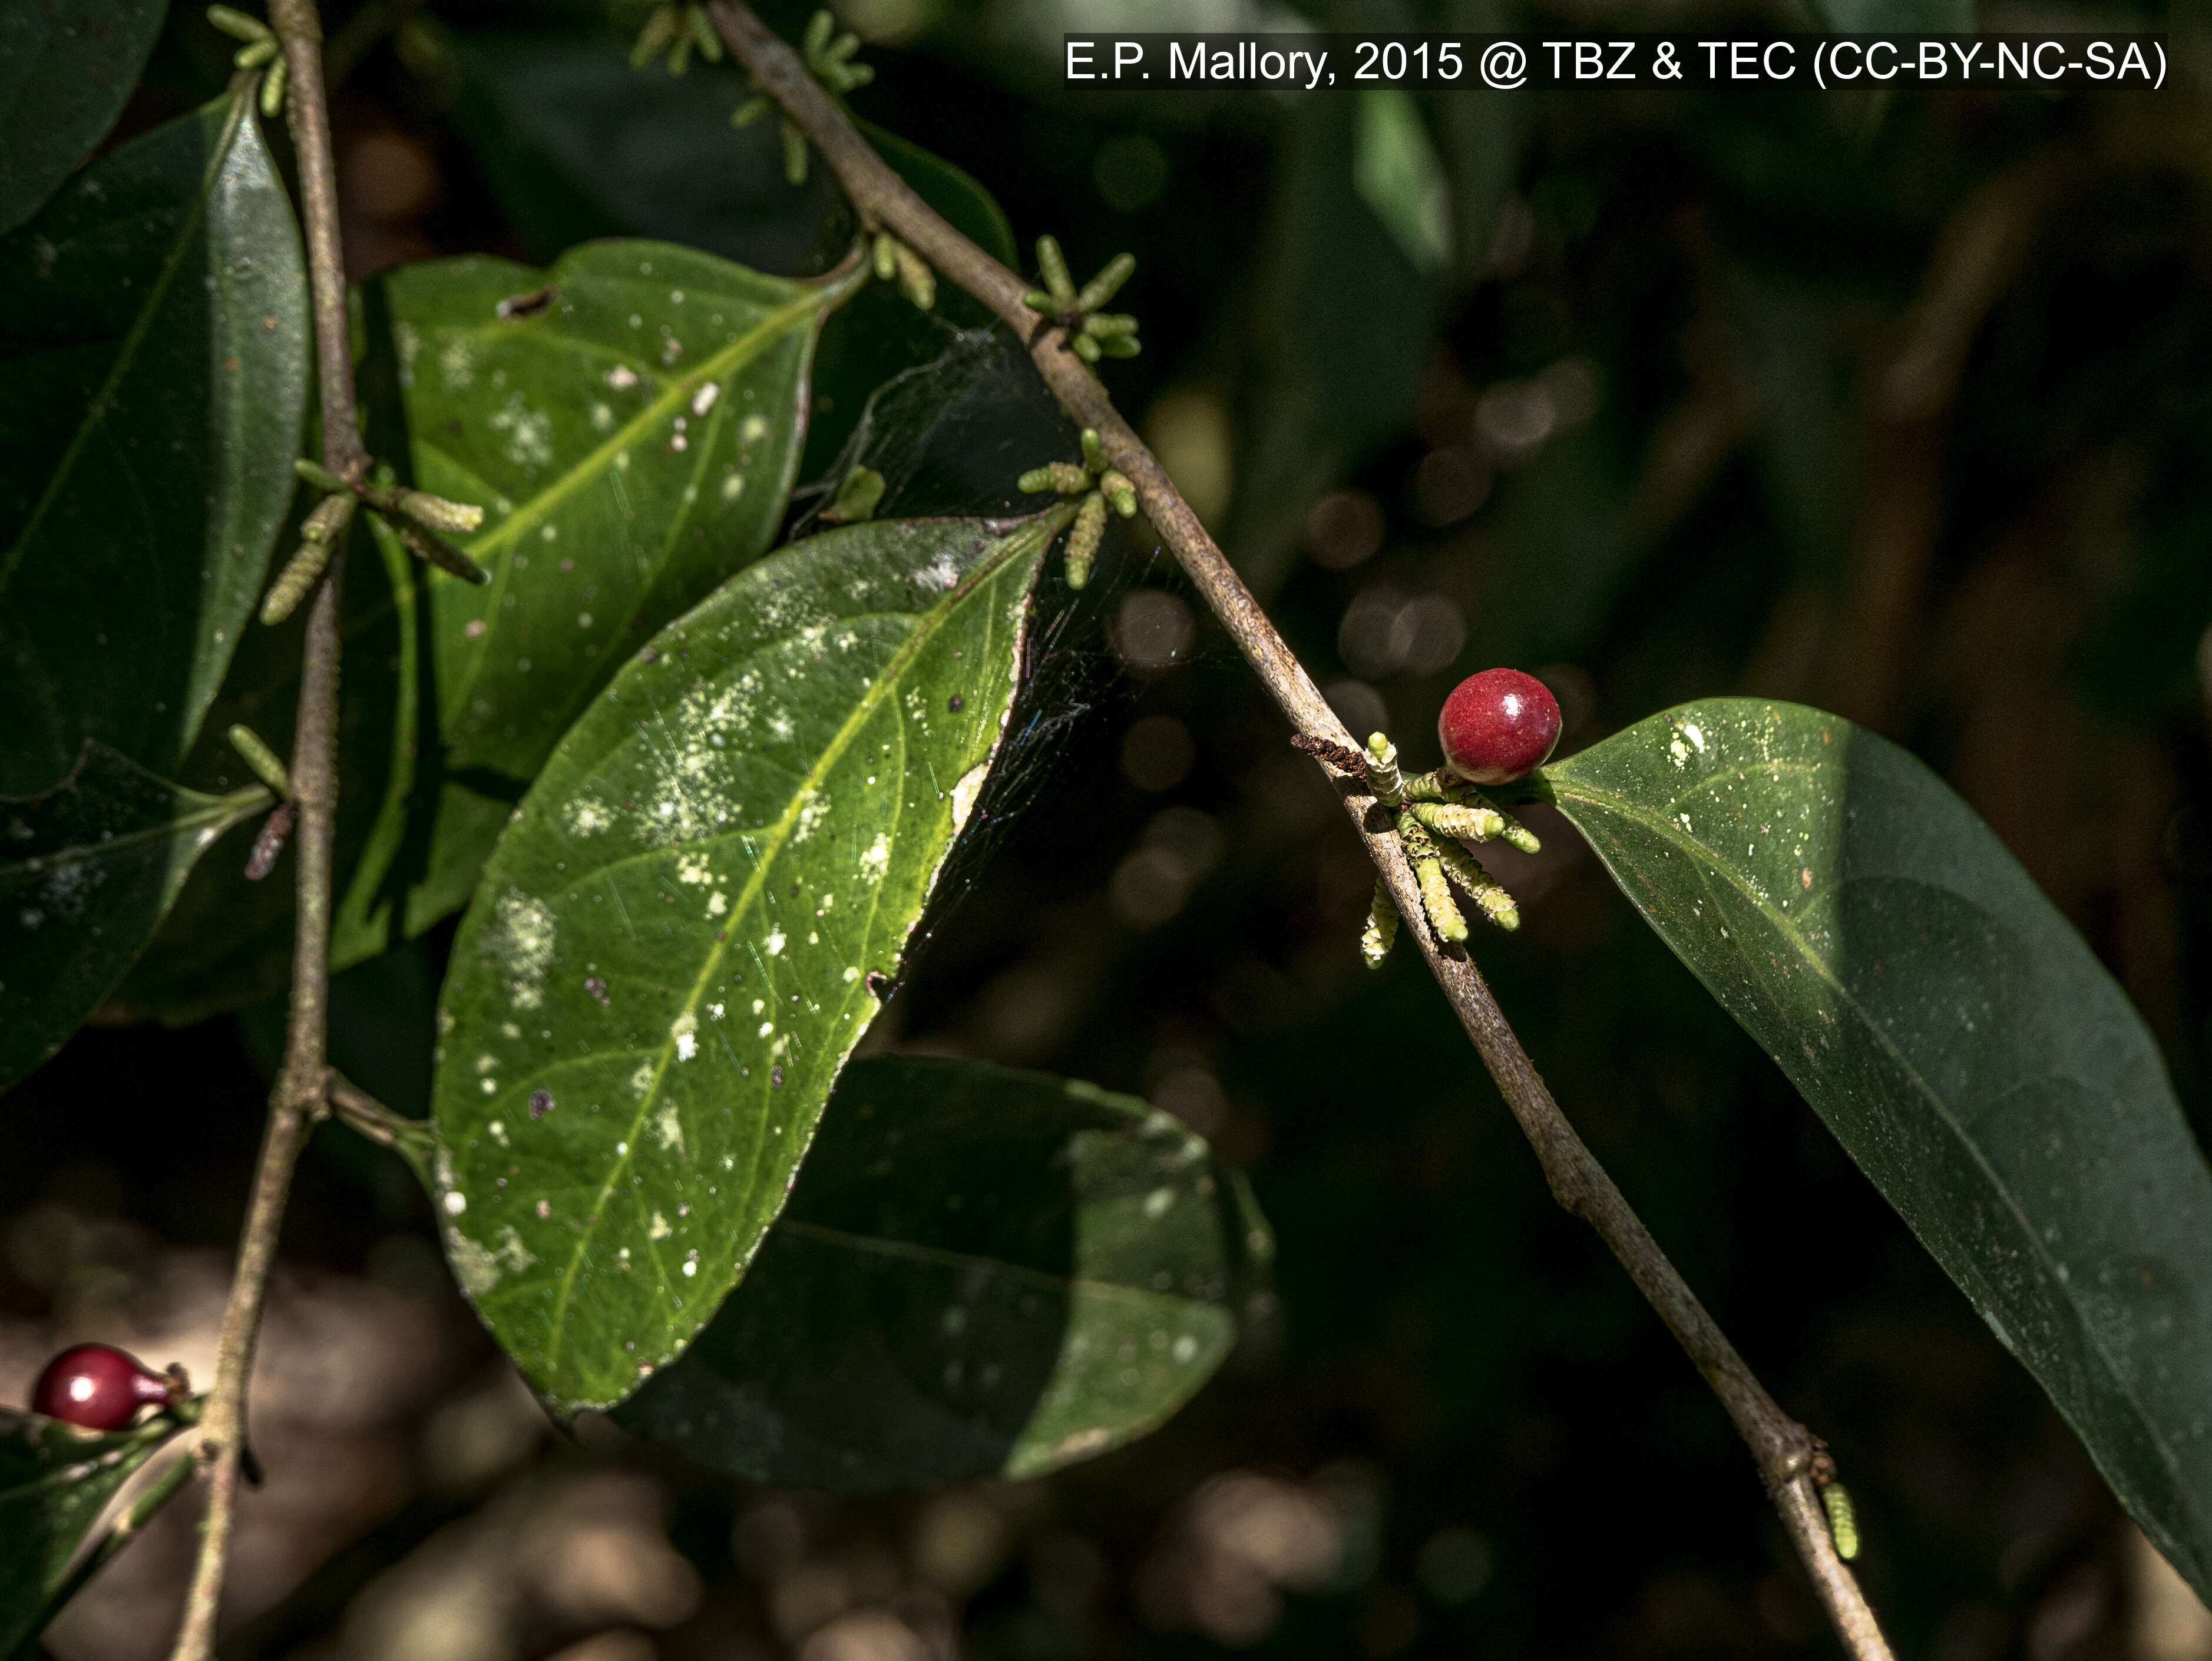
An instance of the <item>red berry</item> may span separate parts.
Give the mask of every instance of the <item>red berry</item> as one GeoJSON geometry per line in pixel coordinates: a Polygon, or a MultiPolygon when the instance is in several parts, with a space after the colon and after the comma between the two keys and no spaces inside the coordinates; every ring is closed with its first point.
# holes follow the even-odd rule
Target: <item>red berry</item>
{"type": "Polygon", "coordinates": [[[32,1398],[32,1411],[88,1429],[110,1432],[128,1426],[143,1405],[169,1403],[173,1394],[171,1380],[150,1371],[124,1351],[101,1343],[75,1346],[55,1357],[38,1379],[32,1398]]]}
{"type": "Polygon", "coordinates": [[[1542,682],[1514,669],[1497,668],[1481,671],[1464,680],[1446,700],[1438,718],[1438,734],[1448,768],[1461,778],[1479,785],[1499,785],[1520,779],[1549,757],[1561,733],[1562,718],[1556,700],[1542,682]]]}

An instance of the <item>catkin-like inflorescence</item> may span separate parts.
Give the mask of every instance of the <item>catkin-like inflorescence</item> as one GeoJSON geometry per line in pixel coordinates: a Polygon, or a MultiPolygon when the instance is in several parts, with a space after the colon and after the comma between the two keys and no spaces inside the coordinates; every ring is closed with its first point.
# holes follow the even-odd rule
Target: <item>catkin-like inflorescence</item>
{"type": "Polygon", "coordinates": [[[894,244],[894,255],[899,287],[903,295],[921,311],[933,310],[936,292],[936,276],[927,263],[912,249],[902,242],[894,244]]]}
{"type": "Polygon", "coordinates": [[[1541,851],[1540,840],[1490,796],[1478,787],[1462,786],[1460,799],[1470,804],[1480,806],[1498,815],[1502,822],[1496,837],[1522,852],[1533,854],[1541,851]]]}
{"type": "Polygon", "coordinates": [[[281,622],[293,612],[320,577],[356,506],[355,499],[348,494],[327,496],[313,509],[302,524],[301,544],[268,591],[259,615],[266,626],[281,622]]]}
{"type": "Polygon", "coordinates": [[[209,22],[218,30],[242,41],[252,43],[272,40],[272,32],[260,21],[226,5],[216,4],[208,7],[205,14],[209,22]]]}
{"type": "Polygon", "coordinates": [[[1122,518],[1133,518],[1138,511],[1138,501],[1133,483],[1119,471],[1109,467],[1099,477],[1099,488],[1104,498],[1122,518]]]}
{"type": "Polygon", "coordinates": [[[1061,249],[1055,238],[1048,233],[1039,237],[1036,246],[1039,272],[1057,309],[1067,310],[1074,308],[1077,294],[1061,249]]]}
{"type": "Polygon", "coordinates": [[[1085,469],[1074,463],[1052,462],[1024,472],[1017,481],[1018,486],[1024,493],[1038,494],[1050,490],[1066,495],[1085,493],[1091,489],[1093,482],[1085,469]]]}
{"type": "Polygon", "coordinates": [[[419,558],[472,584],[480,586],[489,582],[489,574],[434,532],[397,514],[379,513],[378,518],[398,536],[401,543],[419,558]]]}
{"type": "Polygon", "coordinates": [[[1504,834],[1506,817],[1491,807],[1471,807],[1443,803],[1415,802],[1411,809],[1424,826],[1444,836],[1462,838],[1478,842],[1496,839],[1504,834]]]}
{"type": "Polygon", "coordinates": [[[889,233],[878,232],[872,241],[873,275],[880,281],[890,282],[897,276],[896,240],[889,233]]]}
{"type": "Polygon", "coordinates": [[[1518,929],[1520,920],[1517,906],[1512,895],[1456,842],[1440,839],[1436,844],[1442,867],[1467,894],[1489,921],[1509,931],[1518,929]]]}
{"type": "Polygon", "coordinates": [[[1133,271],[1136,261],[1133,254],[1124,252],[1116,256],[1076,294],[1075,308],[1087,313],[1103,306],[1121,288],[1133,271]]]}
{"type": "Polygon", "coordinates": [[[1371,969],[1382,967],[1397,934],[1400,922],[1399,913],[1384,882],[1378,876],[1361,940],[1360,948],[1364,962],[1371,969]]]}
{"type": "Polygon", "coordinates": [[[1083,500],[1068,537],[1065,559],[1065,574],[1070,588],[1079,590],[1086,585],[1103,536],[1107,518],[1103,498],[1095,493],[1083,500]]]}
{"type": "Polygon", "coordinates": [[[1832,1481],[1820,1490],[1838,1556],[1846,1561],[1856,1559],[1860,1549],[1860,1536],[1851,1500],[1841,1483],[1832,1481]]]}
{"type": "Polygon", "coordinates": [[[271,748],[246,724],[232,724],[226,735],[230,744],[262,781],[280,797],[289,797],[292,792],[288,769],[271,748]]]}
{"type": "Polygon", "coordinates": [[[1439,939],[1448,943],[1462,943],[1468,938],[1468,927],[1446,882],[1439,847],[1408,812],[1401,810],[1396,819],[1401,841],[1415,872],[1426,913],[1439,939]]]}
{"type": "Polygon", "coordinates": [[[803,131],[787,117],[781,125],[785,173],[788,183],[795,187],[804,184],[807,175],[807,145],[803,131]]]}
{"type": "Polygon", "coordinates": [[[456,502],[429,493],[401,487],[394,491],[394,506],[419,524],[434,531],[462,535],[477,530],[484,522],[485,510],[480,506],[456,502]]]}
{"type": "Polygon", "coordinates": [[[1370,790],[1377,801],[1386,807],[1397,808],[1404,801],[1404,784],[1395,747],[1383,732],[1371,732],[1367,743],[1364,769],[1370,790]]]}

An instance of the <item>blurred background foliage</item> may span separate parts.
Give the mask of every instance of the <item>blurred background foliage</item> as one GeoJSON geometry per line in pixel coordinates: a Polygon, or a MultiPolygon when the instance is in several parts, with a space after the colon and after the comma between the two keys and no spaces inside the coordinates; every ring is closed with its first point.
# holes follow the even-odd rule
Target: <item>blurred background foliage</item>
{"type": "MultiPolygon", "coordinates": [[[[849,0],[879,75],[856,110],[981,179],[1024,246],[1051,229],[1084,273],[1130,248],[1146,351],[1106,377],[1356,730],[1385,725],[1426,766],[1435,706],[1457,676],[1498,662],[1543,675],[1578,746],[1682,698],[1739,691],[1823,704],[1914,748],[1985,816],[2109,963],[2156,1031],[2201,1137],[2212,1111],[2212,58],[2201,12],[1984,0],[1984,28],[2112,24],[2170,28],[2176,72],[2163,94],[1711,92],[1120,97],[1057,87],[1064,28],[1267,27],[1297,19],[1257,0],[849,0]]],[[[1097,585],[1052,622],[1003,820],[870,1044],[1044,1067],[1150,1097],[1249,1169],[1281,1241],[1277,1314],[1184,1414],[1150,1440],[1045,1482],[869,1501],[732,1490],[601,1435],[555,1441],[447,1285],[427,1208],[396,1160],[325,1129],[302,1170],[256,1409],[267,1488],[247,1501],[229,1654],[456,1661],[953,1658],[1824,1655],[1833,1645],[1722,1413],[1590,1234],[1560,1213],[1435,989],[1408,953],[1371,977],[1356,961],[1369,869],[1309,763],[1140,524],[1116,531],[1097,585]]],[[[1658,944],[1556,820],[1538,858],[1500,857],[1528,924],[1479,943],[1486,970],[1567,1111],[1783,1403],[1830,1440],[1859,1505],[1867,1585],[1906,1657],[2212,1658],[2212,1622],[2136,1537],[2052,1411],[1765,1059],[1658,944]]],[[[818,269],[842,247],[829,181],[784,185],[771,123],[734,132],[735,72],[632,73],[605,13],[582,0],[331,5],[337,137],[352,276],[455,252],[544,259],[589,236],[653,233],[789,273],[818,269]]],[[[280,1022],[265,1007],[184,1029],[95,1026],[9,1099],[0,1188],[0,1386],[19,1397],[52,1346],[111,1337],[204,1373],[280,1022]]],[[[343,977],[332,1018],[337,1063],[392,1103],[421,1111],[447,929],[343,977]]],[[[185,1563],[185,1519],[168,1517],[50,1635],[61,1658],[158,1656],[185,1563]]],[[[1791,6],[1317,5],[1332,27],[1790,27],[1791,6]]],[[[175,114],[220,83],[225,43],[180,6],[116,139],[175,114]]],[[[807,472],[826,468],[864,393],[831,335],[807,472]]],[[[945,332],[878,317],[919,357],[945,332]]]]}

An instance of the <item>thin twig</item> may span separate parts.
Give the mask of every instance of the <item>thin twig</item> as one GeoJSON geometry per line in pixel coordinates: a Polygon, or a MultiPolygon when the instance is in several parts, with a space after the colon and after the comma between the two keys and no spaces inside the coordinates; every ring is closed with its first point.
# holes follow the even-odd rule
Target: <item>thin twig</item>
{"type": "MultiPolygon", "coordinates": [[[[343,551],[341,546],[322,578],[309,613],[290,774],[299,809],[297,917],[286,1058],[270,1097],[269,1118],[242,1234],[235,1276],[219,1339],[216,1374],[204,1417],[198,1458],[209,1478],[209,1505],[172,1661],[210,1661],[233,1533],[245,1440],[246,1391],[290,1181],[307,1132],[325,1110],[333,818],[337,789],[335,743],[343,551]]],[[[335,178],[322,75],[320,26],[313,0],[270,0],[270,18],[286,53],[289,124],[298,162],[313,304],[325,466],[349,478],[367,465],[356,421],[335,178]]]]}
{"type": "Polygon", "coordinates": [[[431,1162],[434,1156],[437,1135],[429,1123],[398,1113],[349,1081],[334,1068],[328,1071],[327,1100],[337,1119],[368,1139],[399,1155],[414,1168],[427,1191],[434,1187],[431,1162]]]}
{"type": "MultiPolygon", "coordinates": [[[[1753,1454],[1783,1522],[1854,1661],[1890,1661],[1890,1651],[1854,1577],[1838,1557],[1809,1476],[1816,1441],[1762,1387],[1562,1113],[1465,950],[1443,946],[1428,928],[1414,876],[1395,837],[1367,823],[1372,801],[1362,776],[1335,772],[1323,761],[1402,917],[1537,1155],[1556,1200],[1598,1232],[1718,1395],[1753,1454]]],[[[933,212],[876,154],[790,49],[735,0],[710,0],[709,11],[725,43],[829,162],[865,226],[888,230],[995,312],[1024,343],[1061,407],[1080,425],[1097,430],[1110,463],[1133,482],[1146,514],[1299,734],[1348,751],[1357,748],[1301,664],[1149,451],[1115,409],[1103,385],[1067,345],[1063,329],[1023,304],[1031,285],[985,253],[933,212]]]]}

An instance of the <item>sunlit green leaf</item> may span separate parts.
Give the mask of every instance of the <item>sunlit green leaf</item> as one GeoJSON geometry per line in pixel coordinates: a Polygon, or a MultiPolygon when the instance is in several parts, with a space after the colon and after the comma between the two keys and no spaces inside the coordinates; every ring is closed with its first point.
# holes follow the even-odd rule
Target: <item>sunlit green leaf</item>
{"type": "Polygon", "coordinates": [[[1353,164],[1354,184],[1358,194],[1417,271],[1433,274],[1450,263],[1452,253],[1449,195],[1443,168],[1415,103],[1407,93],[1393,88],[1364,88],[1359,92],[1353,164]]]}
{"type": "Polygon", "coordinates": [[[1547,770],[1551,790],[1635,905],[1736,1019],[1762,1044],[2064,1415],[2129,1510],[2201,1595],[2212,1589],[2212,1179],[2182,1117],[2157,1046],[2118,986],[1998,840],[1948,788],[1908,753],[1833,716],[1785,703],[1715,699],[1659,714],[1547,770]]]}
{"type": "Polygon", "coordinates": [[[481,1316],[544,1395],[561,1409],[611,1405],[688,1344],[741,1273],[779,1209],[835,1077],[878,1007],[870,977],[894,974],[945,856],[980,791],[1016,686],[1031,586],[1065,508],[1006,530],[973,520],[867,523],[805,541],[743,573],[635,655],[562,743],[501,840],[460,931],[443,997],[435,1112],[447,1161],[440,1184],[449,1258],[481,1316]]]}
{"type": "Polygon", "coordinates": [[[1238,1299],[1272,1250],[1265,1226],[1242,1206],[1241,1179],[1177,1121],[1133,1100],[1046,1076],[969,1063],[883,1057],[854,1061],[839,1081],[791,1198],[745,1277],[690,1351],[616,1411],[619,1424],[744,1480],[833,1489],[924,1487],[985,1475],[1030,1476],[1125,1444],[1164,1422],[1207,1379],[1235,1341],[1238,1299]]]}
{"type": "Polygon", "coordinates": [[[178,1433],[178,1421],[162,1415],[131,1429],[106,1434],[87,1433],[54,1420],[0,1407],[0,1655],[14,1655],[51,1613],[47,1601],[64,1585],[72,1560],[86,1544],[100,1514],[126,1482],[178,1433]]]}
{"type": "Polygon", "coordinates": [[[32,215],[110,128],[155,44],[167,8],[165,0],[12,0],[0,12],[0,233],[11,230],[32,215]]]}
{"type": "Polygon", "coordinates": [[[304,270],[290,208],[246,99],[242,99],[219,102],[124,147],[74,178],[33,221],[0,243],[0,706],[9,715],[0,742],[0,791],[25,795],[52,786],[90,737],[167,776],[191,745],[254,603],[274,536],[289,504],[307,376],[304,270]]]}
{"type": "Polygon", "coordinates": [[[0,797],[0,995],[7,1015],[0,1022],[0,1088],[23,1076],[50,1054],[106,997],[153,935],[198,856],[227,829],[271,805],[270,794],[258,785],[221,797],[201,795],[161,779],[96,742],[88,742],[76,766],[57,789],[32,798],[0,797]]]}

